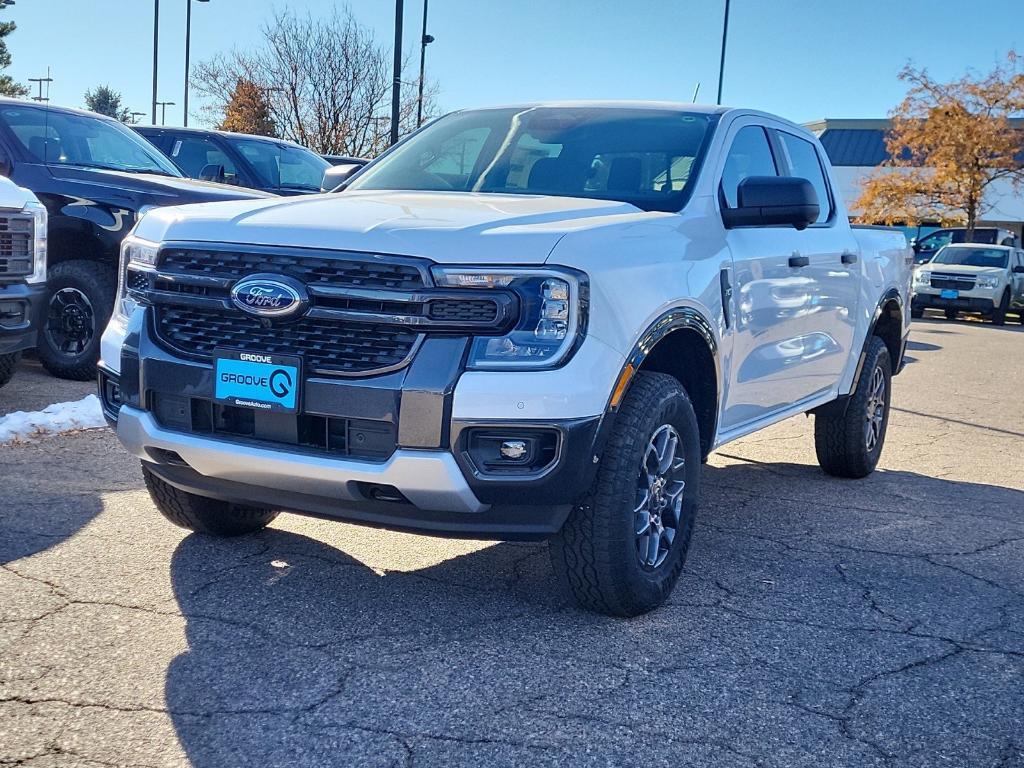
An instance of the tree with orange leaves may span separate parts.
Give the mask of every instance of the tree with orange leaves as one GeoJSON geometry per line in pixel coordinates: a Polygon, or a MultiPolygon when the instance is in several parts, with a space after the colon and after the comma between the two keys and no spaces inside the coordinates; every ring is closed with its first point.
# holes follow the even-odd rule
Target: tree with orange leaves
{"type": "Polygon", "coordinates": [[[1007,62],[983,77],[968,74],[949,83],[937,83],[925,69],[904,68],[898,77],[911,86],[904,100],[891,115],[893,125],[885,140],[890,159],[864,183],[859,197],[854,204],[859,221],[916,224],[926,221],[965,224],[969,242],[980,217],[990,208],[984,196],[993,183],[1006,179],[1016,191],[1024,181],[1024,165],[1021,161],[1024,134],[1010,126],[1009,116],[1024,110],[1024,78],[1015,52],[1009,52],[1007,62]]]}

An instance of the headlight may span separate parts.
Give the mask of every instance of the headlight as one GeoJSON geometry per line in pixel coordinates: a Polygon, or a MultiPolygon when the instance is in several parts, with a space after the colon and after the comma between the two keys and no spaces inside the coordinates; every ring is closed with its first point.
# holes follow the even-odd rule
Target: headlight
{"type": "Polygon", "coordinates": [[[115,315],[121,319],[127,319],[137,306],[137,302],[127,294],[126,276],[129,265],[134,269],[150,270],[155,267],[160,245],[129,235],[122,241],[115,315]]]}
{"type": "Polygon", "coordinates": [[[480,289],[484,290],[502,288],[514,291],[520,299],[520,316],[515,328],[506,335],[498,337],[474,337],[468,367],[476,369],[533,369],[554,367],[565,361],[585,332],[588,298],[586,275],[580,272],[564,268],[501,268],[491,269],[452,267],[433,267],[432,272],[436,284],[443,287],[480,289]]]}
{"type": "Polygon", "coordinates": [[[918,285],[929,285],[931,280],[931,272],[927,271],[919,271],[915,273],[914,283],[918,285]]]}
{"type": "Polygon", "coordinates": [[[47,230],[48,222],[47,211],[43,205],[34,201],[28,203],[23,210],[33,218],[33,271],[27,278],[27,283],[45,283],[47,266],[47,230]]]}
{"type": "Polygon", "coordinates": [[[997,287],[999,283],[999,277],[988,275],[981,275],[977,277],[976,283],[977,287],[989,289],[993,289],[997,287]]]}

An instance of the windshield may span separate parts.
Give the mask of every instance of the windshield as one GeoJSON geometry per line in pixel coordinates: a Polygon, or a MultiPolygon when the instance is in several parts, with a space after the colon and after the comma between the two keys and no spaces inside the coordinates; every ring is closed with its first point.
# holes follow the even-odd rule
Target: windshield
{"type": "Polygon", "coordinates": [[[1008,263],[1008,251],[994,248],[954,247],[944,247],[932,260],[933,264],[959,265],[977,267],[985,267],[1006,268],[1008,263]]]}
{"type": "Polygon", "coordinates": [[[544,195],[617,200],[651,211],[679,211],[685,202],[698,169],[714,116],[674,111],[624,108],[531,107],[471,111],[453,114],[435,122],[362,171],[346,189],[373,190],[421,190],[544,195]]]}
{"type": "Polygon", "coordinates": [[[243,155],[252,167],[258,178],[261,186],[273,189],[294,189],[320,191],[325,170],[331,165],[318,155],[304,148],[271,141],[262,141],[258,139],[248,139],[228,138],[229,142],[243,155]]]}
{"type": "MultiPolygon", "coordinates": [[[[934,232],[922,238],[917,243],[922,250],[936,250],[950,243],[958,244],[966,242],[966,229],[947,229],[934,232]]],[[[975,229],[972,242],[980,244],[996,244],[997,231],[993,229],[975,229]]]]}
{"type": "Polygon", "coordinates": [[[33,162],[51,165],[66,165],[143,173],[154,173],[179,177],[181,173],[157,149],[120,122],[96,117],[36,108],[5,106],[0,111],[0,118],[33,162]]]}

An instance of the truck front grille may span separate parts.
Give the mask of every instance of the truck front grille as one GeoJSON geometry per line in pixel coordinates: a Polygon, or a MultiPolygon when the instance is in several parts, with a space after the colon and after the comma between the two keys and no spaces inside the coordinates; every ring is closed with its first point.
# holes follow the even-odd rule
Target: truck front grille
{"type": "Polygon", "coordinates": [[[0,277],[17,277],[31,274],[33,265],[33,218],[24,214],[0,215],[0,277]]]}
{"type": "Polygon", "coordinates": [[[969,291],[975,288],[976,282],[976,278],[971,276],[948,274],[932,273],[931,280],[931,287],[937,289],[949,289],[963,291],[969,291]]]}
{"type": "Polygon", "coordinates": [[[414,290],[424,286],[424,270],[410,261],[365,254],[330,256],[298,254],[294,252],[234,250],[178,249],[172,248],[161,251],[161,269],[191,275],[209,276],[234,280],[256,273],[272,273],[290,276],[312,287],[319,285],[342,287],[414,290]]]}
{"type": "Polygon", "coordinates": [[[159,305],[155,309],[156,336],[174,352],[187,358],[208,361],[217,347],[264,353],[302,355],[309,373],[358,375],[396,368],[406,363],[413,353],[421,335],[407,329],[354,322],[342,322],[305,317],[286,324],[264,325],[260,320],[237,311],[184,306],[159,305]]]}

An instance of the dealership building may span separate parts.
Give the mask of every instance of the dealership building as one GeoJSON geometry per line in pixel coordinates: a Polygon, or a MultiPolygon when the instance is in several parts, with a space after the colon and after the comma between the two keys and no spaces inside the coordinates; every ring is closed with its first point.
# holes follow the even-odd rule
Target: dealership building
{"type": "MultiPolygon", "coordinates": [[[[852,204],[858,198],[863,180],[875,172],[889,157],[884,139],[892,122],[887,119],[826,119],[805,124],[820,140],[830,158],[842,196],[852,215],[856,214],[852,204]]],[[[985,198],[986,210],[979,224],[983,226],[999,226],[1013,231],[1019,236],[1024,235],[1024,188],[1018,193],[1007,180],[998,180],[991,185],[985,198]]],[[[1010,124],[1024,132],[1024,118],[1010,119],[1010,124]]]]}

